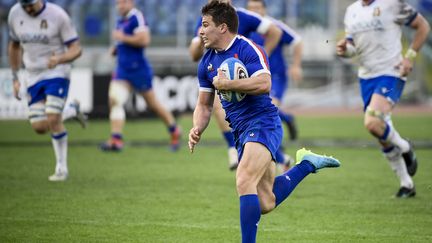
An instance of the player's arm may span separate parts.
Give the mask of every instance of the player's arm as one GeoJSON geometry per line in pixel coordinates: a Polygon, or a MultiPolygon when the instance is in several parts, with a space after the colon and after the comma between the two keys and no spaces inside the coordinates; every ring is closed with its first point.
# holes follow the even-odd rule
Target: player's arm
{"type": "Polygon", "coordinates": [[[292,63],[289,71],[290,73],[290,75],[294,81],[298,81],[302,80],[302,69],[301,65],[302,61],[303,45],[301,41],[299,41],[295,43],[293,47],[293,54],[292,63]]]}
{"type": "Polygon", "coordinates": [[[67,51],[62,54],[57,54],[53,53],[49,59],[48,64],[48,68],[53,68],[57,66],[58,64],[69,63],[80,57],[82,53],[82,49],[80,44],[78,40],[76,40],[72,42],[67,44],[67,51]]]}
{"type": "Polygon", "coordinates": [[[278,44],[280,40],[282,35],[282,31],[276,25],[272,23],[269,28],[265,35],[264,34],[265,38],[264,48],[269,57],[278,44]]]}
{"type": "Polygon", "coordinates": [[[204,52],[204,45],[200,37],[198,36],[197,36],[192,39],[190,44],[189,47],[189,52],[192,59],[195,62],[199,61],[199,59],[203,56],[204,52]]]}
{"type": "Polygon", "coordinates": [[[410,46],[411,50],[416,52],[415,54],[418,52],[426,40],[430,31],[430,26],[426,19],[420,14],[418,13],[417,15],[410,25],[411,28],[415,29],[414,39],[413,40],[410,46]]]}
{"type": "Polygon", "coordinates": [[[214,98],[214,92],[200,91],[199,94],[197,104],[194,111],[193,116],[193,126],[189,133],[189,148],[192,153],[196,145],[200,141],[201,135],[207,127],[209,123],[211,116],[213,106],[214,98]]]}
{"type": "Polygon", "coordinates": [[[336,45],[336,54],[341,57],[348,58],[349,58],[353,57],[356,53],[355,45],[351,38],[345,38],[340,40],[339,40],[336,45]]]}
{"type": "Polygon", "coordinates": [[[249,78],[230,80],[226,77],[221,69],[218,69],[218,75],[214,77],[213,81],[213,85],[219,90],[224,91],[228,90],[238,92],[254,95],[269,93],[271,89],[271,78],[270,74],[266,73],[261,73],[255,76],[249,78]]]}
{"type": "Polygon", "coordinates": [[[20,99],[19,94],[20,82],[19,84],[18,73],[19,69],[21,65],[22,57],[22,50],[19,42],[11,41],[10,41],[8,45],[8,54],[9,64],[12,72],[13,80],[14,95],[19,101],[20,99]]]}
{"type": "Polygon", "coordinates": [[[418,52],[426,40],[428,35],[430,31],[430,27],[429,24],[423,16],[418,12],[413,21],[408,25],[415,30],[415,32],[413,40],[409,48],[405,54],[403,60],[397,66],[400,72],[400,76],[407,76],[412,70],[413,64],[418,52]]]}
{"type": "Polygon", "coordinates": [[[114,30],[113,33],[113,38],[117,41],[122,42],[135,47],[146,47],[150,44],[151,40],[151,36],[150,32],[147,28],[146,30],[137,32],[131,35],[126,35],[123,31],[119,30],[114,30]]]}

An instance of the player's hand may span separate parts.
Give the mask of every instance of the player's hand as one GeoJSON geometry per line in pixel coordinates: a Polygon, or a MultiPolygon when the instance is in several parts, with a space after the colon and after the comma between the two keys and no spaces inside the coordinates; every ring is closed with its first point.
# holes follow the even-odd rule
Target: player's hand
{"type": "Polygon", "coordinates": [[[193,153],[194,149],[194,148],[198,143],[199,142],[201,137],[201,133],[197,127],[192,127],[189,133],[189,139],[188,143],[190,152],[193,153]]]}
{"type": "Polygon", "coordinates": [[[401,77],[405,77],[408,76],[409,72],[410,74],[413,68],[413,64],[410,59],[406,58],[403,58],[403,59],[395,68],[399,70],[401,77]]]}
{"type": "Polygon", "coordinates": [[[59,64],[60,60],[59,56],[58,56],[53,52],[48,61],[48,68],[51,69],[55,68],[58,64],[59,64]]]}
{"type": "Polygon", "coordinates": [[[339,56],[344,56],[347,49],[347,45],[348,43],[347,39],[344,38],[344,39],[339,40],[336,45],[336,54],[339,56]]]}
{"type": "Polygon", "coordinates": [[[13,88],[14,96],[17,100],[21,100],[21,98],[19,94],[20,89],[20,85],[21,85],[19,81],[20,80],[13,80],[13,88]]]}
{"type": "Polygon", "coordinates": [[[294,82],[299,83],[303,78],[303,73],[302,69],[300,65],[292,65],[289,70],[289,75],[290,77],[294,82]]]}
{"type": "Polygon", "coordinates": [[[212,82],[216,89],[221,90],[228,90],[228,88],[227,86],[229,81],[223,71],[219,68],[218,68],[217,72],[218,72],[216,76],[214,77],[213,78],[213,82],[212,82]]]}
{"type": "Polygon", "coordinates": [[[122,30],[116,30],[118,29],[112,31],[112,37],[115,41],[119,41],[122,42],[124,38],[124,34],[122,30]]]}

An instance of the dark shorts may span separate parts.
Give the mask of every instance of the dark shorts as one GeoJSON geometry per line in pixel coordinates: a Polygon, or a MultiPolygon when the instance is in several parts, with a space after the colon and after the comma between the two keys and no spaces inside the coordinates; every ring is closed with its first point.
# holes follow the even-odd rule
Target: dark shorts
{"type": "Polygon", "coordinates": [[[258,119],[252,122],[244,129],[240,132],[236,131],[233,132],[235,137],[236,147],[238,152],[239,160],[240,161],[242,157],[245,144],[249,142],[257,142],[263,144],[270,152],[273,160],[275,160],[277,151],[281,145],[283,135],[283,131],[280,118],[278,116],[274,118],[264,118],[258,119]]]}
{"type": "Polygon", "coordinates": [[[31,105],[45,99],[47,95],[50,95],[61,98],[66,98],[68,94],[70,81],[65,78],[54,78],[52,79],[42,80],[38,82],[32,86],[27,89],[27,93],[29,97],[28,101],[28,105],[31,105]]]}
{"type": "Polygon", "coordinates": [[[361,93],[364,104],[364,111],[370,102],[373,94],[378,94],[383,96],[387,98],[391,103],[395,104],[399,101],[403,91],[405,83],[406,82],[398,77],[388,76],[379,76],[379,77],[368,79],[360,79],[360,85],[361,93]]]}
{"type": "Polygon", "coordinates": [[[113,79],[116,80],[125,80],[129,82],[134,89],[140,92],[146,91],[152,89],[152,83],[153,73],[151,69],[151,68],[126,69],[125,69],[118,67],[115,73],[113,73],[113,79]]]}

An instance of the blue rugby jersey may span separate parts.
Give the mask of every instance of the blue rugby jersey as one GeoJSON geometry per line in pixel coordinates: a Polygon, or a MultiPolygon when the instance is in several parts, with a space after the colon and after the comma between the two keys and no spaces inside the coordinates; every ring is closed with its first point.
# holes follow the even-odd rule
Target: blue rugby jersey
{"type": "MultiPolygon", "coordinates": [[[[117,60],[119,68],[128,69],[136,69],[144,67],[149,64],[144,54],[144,47],[137,47],[121,42],[116,43],[117,55],[117,60]]],[[[121,17],[118,19],[116,29],[121,30],[127,35],[132,35],[135,33],[142,31],[146,31],[148,28],[142,13],[138,9],[134,8],[130,10],[126,17],[121,17]]]]}
{"type": "MultiPolygon", "coordinates": [[[[263,73],[270,73],[268,66],[268,60],[266,55],[262,48],[258,46],[250,40],[243,36],[237,35],[224,51],[217,51],[210,49],[205,53],[198,66],[198,75],[200,91],[209,92],[213,92],[216,90],[212,83],[213,77],[217,75],[217,69],[225,59],[232,57],[238,58],[246,67],[249,77],[253,77],[263,73]]],[[[271,99],[268,93],[257,95],[247,95],[242,101],[235,103],[229,102],[221,98],[222,105],[226,113],[226,118],[234,132],[243,130],[244,126],[250,125],[249,123],[262,118],[278,118],[278,109],[271,103],[271,99]]]]}
{"type": "MultiPolygon", "coordinates": [[[[270,69],[271,73],[274,74],[278,73],[282,76],[285,76],[285,73],[288,66],[284,58],[283,48],[285,45],[289,45],[294,44],[300,41],[301,39],[297,33],[282,22],[272,18],[266,17],[279,27],[282,31],[282,36],[277,46],[269,57],[270,69]]],[[[258,33],[254,32],[247,36],[256,43],[260,45],[264,45],[265,40],[263,36],[258,33]]]]}

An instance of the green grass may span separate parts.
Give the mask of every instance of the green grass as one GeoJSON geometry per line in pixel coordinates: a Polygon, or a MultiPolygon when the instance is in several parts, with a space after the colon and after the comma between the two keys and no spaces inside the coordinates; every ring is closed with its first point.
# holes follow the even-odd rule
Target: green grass
{"type": "MultiPolygon", "coordinates": [[[[128,146],[123,153],[102,153],[97,148],[97,143],[107,138],[109,126],[108,121],[91,121],[87,130],[82,130],[74,123],[67,123],[70,143],[69,152],[70,179],[63,183],[48,182],[47,178],[54,170],[53,154],[49,137],[35,135],[27,122],[0,121],[0,242],[240,242],[238,210],[238,200],[235,189],[235,174],[227,170],[226,150],[215,124],[211,123],[200,145],[192,156],[184,146],[178,153],[171,153],[166,146],[155,146],[167,142],[168,136],[165,128],[159,120],[145,120],[129,122],[124,133],[128,141],[145,141],[144,146],[128,146]]],[[[418,195],[415,199],[397,200],[391,197],[398,188],[397,180],[377,148],[365,147],[311,147],[315,152],[333,154],[343,163],[342,168],[325,170],[307,177],[287,200],[273,212],[261,218],[257,242],[432,242],[432,150],[428,148],[416,149],[421,164],[415,179],[418,195]]],[[[300,144],[315,140],[338,139],[342,141],[373,141],[363,129],[361,116],[348,117],[298,117],[301,139],[300,144]]],[[[432,115],[406,117],[398,116],[393,119],[401,133],[415,141],[430,141],[432,137],[432,115]]],[[[179,120],[186,135],[191,123],[190,116],[179,120]]],[[[288,145],[288,152],[293,153],[297,147],[288,145]]]]}

